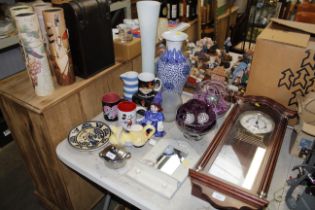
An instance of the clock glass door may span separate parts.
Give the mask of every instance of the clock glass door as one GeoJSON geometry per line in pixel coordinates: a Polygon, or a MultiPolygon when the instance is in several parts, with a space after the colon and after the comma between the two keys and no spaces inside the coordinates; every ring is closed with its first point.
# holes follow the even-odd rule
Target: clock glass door
{"type": "Polygon", "coordinates": [[[209,174],[229,183],[236,185],[241,188],[252,191],[256,189],[255,183],[260,176],[259,171],[263,168],[265,157],[267,153],[268,141],[273,132],[275,124],[271,116],[267,114],[262,110],[252,110],[248,107],[246,107],[246,111],[242,111],[240,115],[235,120],[234,126],[230,128],[228,133],[226,134],[221,148],[208,169],[207,168],[209,174]]]}

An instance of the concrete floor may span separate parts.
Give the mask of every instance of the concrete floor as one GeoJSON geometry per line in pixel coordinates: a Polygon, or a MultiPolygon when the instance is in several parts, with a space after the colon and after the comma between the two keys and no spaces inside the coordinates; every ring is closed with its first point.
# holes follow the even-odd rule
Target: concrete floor
{"type": "MultiPolygon", "coordinates": [[[[45,210],[41,205],[33,193],[34,187],[31,179],[24,164],[24,163],[17,146],[14,141],[13,141],[0,148],[0,209],[3,210],[45,210]]],[[[131,207],[124,207],[129,205],[127,204],[120,204],[124,202],[114,197],[110,204],[109,210],[127,210],[134,209],[131,207]]],[[[102,210],[103,208],[104,202],[102,199],[93,210],[102,210]]]]}
{"type": "Polygon", "coordinates": [[[0,209],[7,210],[44,210],[40,205],[37,199],[33,194],[34,188],[32,181],[27,171],[22,158],[15,143],[13,141],[0,149],[0,168],[1,166],[0,175],[0,209]]]}

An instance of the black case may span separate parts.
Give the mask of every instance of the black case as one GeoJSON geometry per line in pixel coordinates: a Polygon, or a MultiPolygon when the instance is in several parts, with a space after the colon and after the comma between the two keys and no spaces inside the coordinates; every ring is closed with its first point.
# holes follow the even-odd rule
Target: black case
{"type": "Polygon", "coordinates": [[[66,23],[69,34],[69,39],[75,74],[78,76],[85,78],[105,69],[115,63],[113,43],[110,10],[108,0],[73,0],[68,3],[60,5],[64,10],[66,23]]]}

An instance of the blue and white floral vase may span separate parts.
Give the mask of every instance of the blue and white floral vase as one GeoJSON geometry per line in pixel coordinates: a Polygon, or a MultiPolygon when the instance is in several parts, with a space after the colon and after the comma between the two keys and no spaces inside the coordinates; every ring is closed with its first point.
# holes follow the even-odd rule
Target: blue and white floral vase
{"type": "Polygon", "coordinates": [[[170,31],[162,33],[162,37],[166,40],[167,50],[162,54],[157,63],[157,75],[161,80],[163,85],[162,92],[163,101],[162,106],[165,117],[165,121],[174,121],[176,116],[176,110],[182,103],[181,95],[185,84],[189,75],[190,71],[190,63],[188,59],[184,56],[181,50],[182,44],[188,37],[188,35],[182,32],[170,31]]]}

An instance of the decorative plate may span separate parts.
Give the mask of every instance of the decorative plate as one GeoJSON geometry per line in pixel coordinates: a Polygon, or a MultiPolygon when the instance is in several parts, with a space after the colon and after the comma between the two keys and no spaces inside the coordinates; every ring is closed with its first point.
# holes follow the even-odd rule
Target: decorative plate
{"type": "Polygon", "coordinates": [[[110,138],[111,132],[110,127],[106,124],[100,121],[89,121],[81,124],[71,130],[68,137],[68,141],[70,145],[77,149],[84,150],[93,150],[103,146],[104,145],[109,141],[109,136],[110,138]]]}

